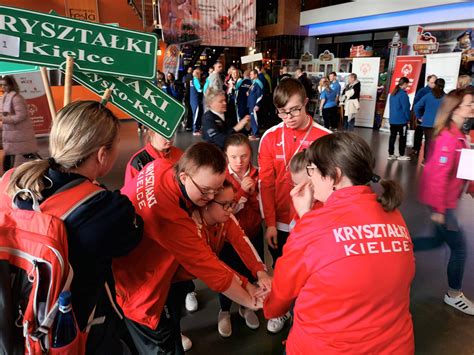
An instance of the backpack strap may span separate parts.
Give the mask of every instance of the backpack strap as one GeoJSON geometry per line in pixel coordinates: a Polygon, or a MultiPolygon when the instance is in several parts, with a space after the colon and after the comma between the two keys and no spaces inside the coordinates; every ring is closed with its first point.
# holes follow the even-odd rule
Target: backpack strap
{"type": "Polygon", "coordinates": [[[47,214],[52,215],[64,220],[77,208],[92,197],[104,191],[104,189],[86,179],[76,179],[60,188],[57,192],[45,200],[40,206],[42,212],[47,214]]]}

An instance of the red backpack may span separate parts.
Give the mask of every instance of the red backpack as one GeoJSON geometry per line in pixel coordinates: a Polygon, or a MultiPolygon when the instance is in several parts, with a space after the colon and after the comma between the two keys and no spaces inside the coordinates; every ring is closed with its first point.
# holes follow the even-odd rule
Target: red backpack
{"type": "MultiPolygon", "coordinates": [[[[9,170],[0,182],[0,349],[0,353],[13,354],[51,354],[55,353],[68,354],[81,354],[85,352],[85,336],[78,330],[78,338],[64,349],[51,349],[52,334],[51,330],[57,311],[59,293],[70,288],[73,272],[68,262],[68,246],[66,229],[63,222],[79,205],[104,190],[86,179],[75,180],[63,187],[50,197],[40,204],[33,197],[33,210],[20,210],[15,203],[15,198],[10,198],[5,192],[13,170],[9,170]]],[[[28,190],[21,190],[22,193],[31,194],[28,190]]]]}

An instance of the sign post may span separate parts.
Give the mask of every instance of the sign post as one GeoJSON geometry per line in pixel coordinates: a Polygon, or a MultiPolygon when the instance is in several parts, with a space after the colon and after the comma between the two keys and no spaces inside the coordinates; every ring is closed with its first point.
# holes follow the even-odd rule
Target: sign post
{"type": "Polygon", "coordinates": [[[65,60],[69,56],[74,58],[76,70],[143,79],[154,79],[156,74],[156,62],[157,40],[154,35],[101,24],[83,21],[60,16],[16,8],[0,6],[0,60],[64,69],[65,60]]]}

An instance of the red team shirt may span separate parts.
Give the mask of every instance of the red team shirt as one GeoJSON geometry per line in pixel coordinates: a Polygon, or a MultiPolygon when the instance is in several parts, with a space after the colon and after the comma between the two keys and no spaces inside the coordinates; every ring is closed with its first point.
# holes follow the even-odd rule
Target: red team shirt
{"type": "Polygon", "coordinates": [[[122,188],[122,193],[128,196],[134,205],[137,212],[143,219],[145,223],[143,239],[138,246],[128,255],[115,261],[113,267],[117,292],[117,299],[127,318],[153,329],[157,327],[173,277],[179,266],[200,279],[216,292],[223,292],[229,288],[233,277],[237,276],[227,265],[220,261],[207,243],[199,236],[196,224],[191,217],[193,205],[183,194],[172,167],[157,160],[147,165],[137,176],[122,188]]]}
{"type": "Polygon", "coordinates": [[[399,211],[385,212],[377,201],[377,197],[368,186],[355,186],[335,191],[321,208],[308,212],[298,223],[290,235],[283,249],[283,256],[277,260],[271,292],[264,305],[265,318],[273,318],[285,314],[296,299],[294,310],[294,323],[289,335],[286,348],[288,354],[414,354],[414,346],[412,321],[409,309],[410,286],[414,275],[414,258],[412,244],[408,229],[399,211]]]}
{"type": "Polygon", "coordinates": [[[288,232],[290,223],[293,217],[290,212],[290,207],[291,201],[290,194],[293,184],[289,170],[289,165],[292,158],[296,153],[308,148],[313,141],[332,132],[315,123],[310,117],[310,123],[304,129],[298,130],[291,129],[286,127],[283,122],[267,130],[261,139],[258,156],[259,168],[259,183],[262,215],[267,226],[276,226],[278,230],[284,231],[288,232]]]}

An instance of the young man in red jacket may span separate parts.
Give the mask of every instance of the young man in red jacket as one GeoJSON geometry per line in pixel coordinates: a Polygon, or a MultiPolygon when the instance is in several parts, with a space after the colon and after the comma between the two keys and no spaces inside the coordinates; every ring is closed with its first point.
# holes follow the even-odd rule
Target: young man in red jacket
{"type": "MultiPolygon", "coordinates": [[[[281,256],[283,247],[288,237],[289,227],[292,217],[290,211],[291,200],[290,193],[293,185],[289,169],[290,161],[294,155],[306,148],[315,140],[330,133],[330,131],[315,123],[305,110],[308,100],[304,86],[296,79],[290,78],[280,82],[274,93],[273,101],[277,109],[277,113],[282,122],[266,131],[260,142],[258,158],[259,166],[259,183],[261,198],[261,210],[266,226],[265,238],[269,246],[270,253],[272,254],[274,267],[277,258],[281,256]]],[[[288,312],[287,315],[270,320],[267,325],[268,331],[276,333],[282,329],[286,321],[290,317],[288,312]]]]}

